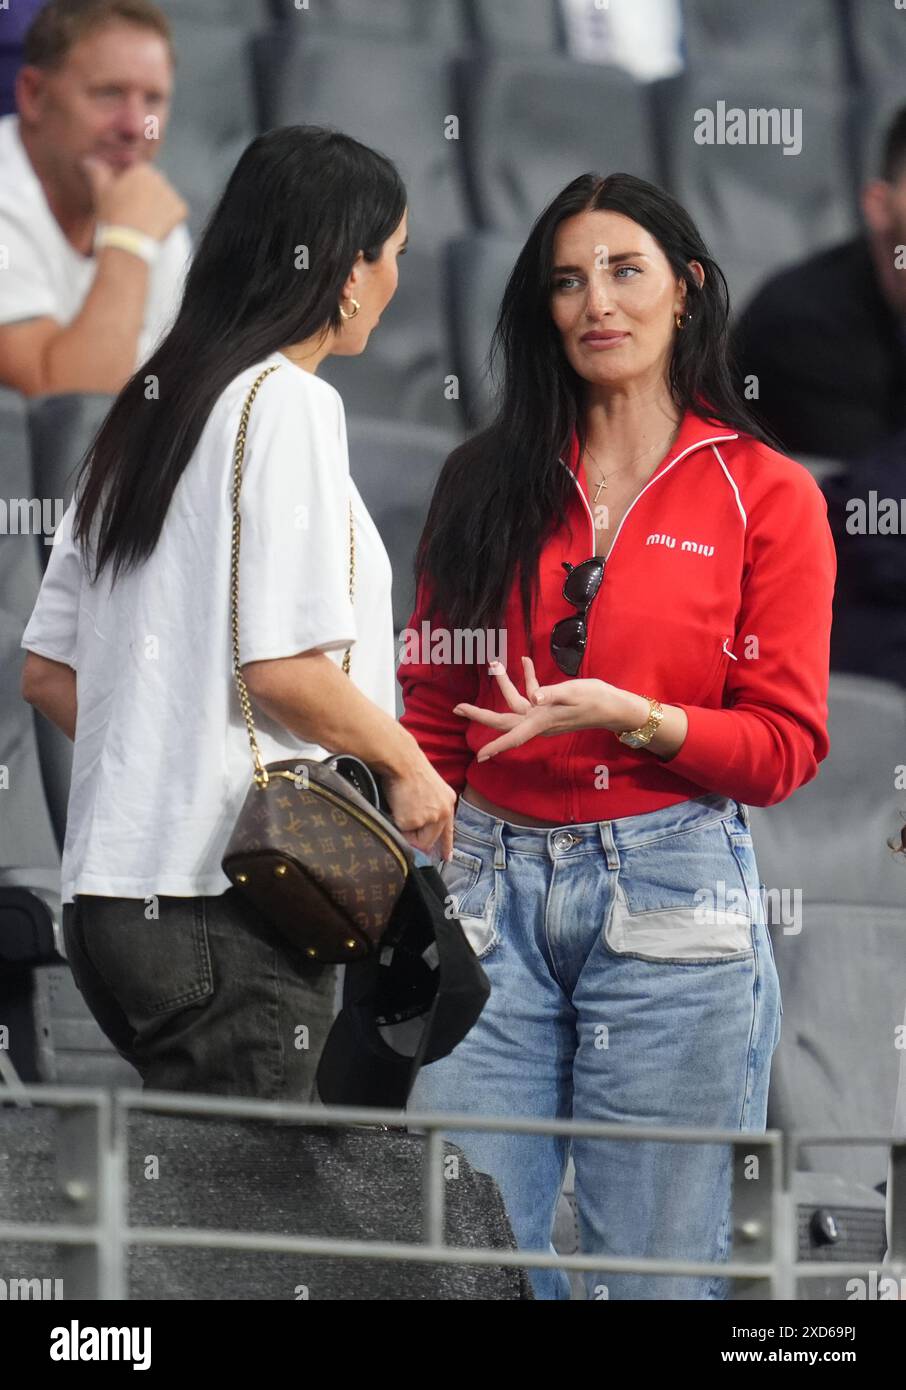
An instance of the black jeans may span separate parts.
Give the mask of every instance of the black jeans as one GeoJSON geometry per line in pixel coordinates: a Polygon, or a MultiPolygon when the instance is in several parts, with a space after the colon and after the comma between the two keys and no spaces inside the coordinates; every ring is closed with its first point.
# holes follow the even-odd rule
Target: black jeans
{"type": "Polygon", "coordinates": [[[63,909],[63,933],[67,957],[77,985],[99,1025],[121,1055],[139,1071],[145,1088],[301,1101],[314,1100],[314,1074],[334,1013],[336,966],[315,963],[294,952],[232,888],[220,896],[188,898],[160,896],[149,900],[80,895],[63,909]]]}

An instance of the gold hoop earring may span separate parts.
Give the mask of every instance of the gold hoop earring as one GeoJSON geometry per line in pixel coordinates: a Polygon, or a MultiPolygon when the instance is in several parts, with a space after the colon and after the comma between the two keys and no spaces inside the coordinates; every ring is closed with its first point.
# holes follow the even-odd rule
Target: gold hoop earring
{"type": "Polygon", "coordinates": [[[677,329],[683,330],[691,319],[691,314],[686,314],[684,317],[677,313],[675,316],[675,322],[677,329]]]}
{"type": "Polygon", "coordinates": [[[351,313],[346,312],[341,303],[339,307],[340,313],[344,319],[350,320],[356,316],[361,306],[355,298],[350,298],[350,302],[354,307],[351,313]]]}

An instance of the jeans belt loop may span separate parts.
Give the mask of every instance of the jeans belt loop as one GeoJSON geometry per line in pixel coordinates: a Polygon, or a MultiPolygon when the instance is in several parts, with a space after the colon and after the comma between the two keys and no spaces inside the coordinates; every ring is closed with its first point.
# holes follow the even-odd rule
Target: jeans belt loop
{"type": "Polygon", "coordinates": [[[620,859],[614,836],[612,821],[599,821],[598,827],[608,869],[615,870],[620,869],[620,859]]]}
{"type": "Polygon", "coordinates": [[[749,828],[750,824],[750,814],[748,805],[741,802],[737,802],[739,812],[746,827],[749,828]]]}
{"type": "Polygon", "coordinates": [[[495,870],[505,870],[507,865],[506,851],[503,838],[504,822],[501,818],[495,821],[493,835],[495,847],[494,866],[495,870]]]}

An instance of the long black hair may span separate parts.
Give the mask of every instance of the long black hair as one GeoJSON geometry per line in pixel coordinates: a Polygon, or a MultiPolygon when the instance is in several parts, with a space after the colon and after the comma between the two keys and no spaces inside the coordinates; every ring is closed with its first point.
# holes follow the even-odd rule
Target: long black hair
{"type": "Polygon", "coordinates": [[[452,627],[493,628],[500,623],[511,584],[518,577],[526,631],[531,632],[531,607],[539,553],[546,535],[563,523],[572,483],[557,462],[574,427],[582,449],[585,443],[584,381],[568,362],[549,306],[554,233],[563,220],[590,209],[621,212],[647,230],[658,242],[676,276],[686,280],[689,325],[677,332],[669,367],[669,386],[676,405],[750,434],[773,447],[781,447],[747,410],[733,384],[728,335],[729,295],[725,279],[688,214],[673,197],[647,181],[623,172],[604,177],[586,172],[556,196],[535,223],[509,277],[492,339],[488,366],[499,385],[497,414],[488,427],[453,450],[441,471],[416,556],[416,578],[424,586],[432,614],[442,615],[452,627]],[[688,267],[690,259],[700,262],[706,274],[701,290],[688,267]]]}
{"type": "Polygon", "coordinates": [[[120,392],[84,460],[78,476],[74,531],[88,566],[91,525],[97,520],[93,580],[110,561],[113,577],[146,559],[157,543],[174,490],[189,461],[214,403],[235,375],[279,349],[340,326],[339,295],[360,249],[368,262],[379,260],[384,242],[400,224],[406,208],[406,191],[393,162],[341,132],[315,126],[293,126],[273,130],[255,139],[243,153],[207,223],[187,275],[180,309],[171,330],[120,392]],[[147,378],[156,378],[156,392],[147,392],[147,378]]]}

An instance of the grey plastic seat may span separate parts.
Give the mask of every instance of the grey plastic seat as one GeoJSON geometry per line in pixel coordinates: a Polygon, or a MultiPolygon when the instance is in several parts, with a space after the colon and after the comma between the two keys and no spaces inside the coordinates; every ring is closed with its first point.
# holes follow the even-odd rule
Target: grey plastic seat
{"type": "Polygon", "coordinates": [[[268,107],[268,125],[309,124],[332,126],[387,155],[397,165],[408,191],[410,240],[414,248],[433,247],[466,229],[467,214],[460,161],[460,140],[447,137],[451,115],[457,112],[451,80],[451,62],[446,53],[430,44],[401,43],[351,37],[336,38],[317,35],[304,42],[287,43],[278,36],[272,71],[273,91],[268,107]]]}
{"type": "Polygon", "coordinates": [[[185,21],[197,23],[225,23],[241,25],[249,29],[259,27],[269,22],[272,16],[272,0],[166,0],[162,7],[171,25],[175,27],[185,21]]]}
{"type": "MultiPolygon", "coordinates": [[[[20,682],[25,653],[20,647],[23,619],[0,608],[0,765],[5,771],[5,784],[0,796],[0,1021],[9,1028],[9,1050],[0,1061],[0,1093],[16,1080],[47,1080],[44,1048],[35,991],[35,965],[55,958],[60,912],[59,852],[46,800],[39,761],[34,710],[21,699],[20,682]]],[[[34,539],[25,537],[29,547],[26,554],[34,556],[34,539]]]]}
{"type": "Polygon", "coordinates": [[[462,109],[468,113],[465,148],[467,172],[477,222],[484,228],[523,237],[549,201],[569,182],[582,173],[624,171],[655,180],[658,171],[651,103],[647,89],[619,68],[542,55],[515,55],[498,57],[471,57],[457,61],[462,109]]]}
{"type": "Polygon", "coordinates": [[[565,33],[562,14],[558,0],[464,0],[467,19],[472,37],[479,45],[508,52],[529,48],[543,53],[565,50],[565,33]]]}
{"type": "Polygon", "coordinates": [[[458,401],[448,399],[446,378],[450,370],[440,248],[447,238],[465,230],[467,219],[458,140],[444,139],[445,121],[456,108],[450,83],[450,65],[443,52],[429,45],[318,37],[303,45],[275,45],[273,38],[259,50],[259,75],[269,70],[269,93],[264,114],[268,124],[309,123],[332,126],[383,152],[397,164],[408,191],[410,249],[400,261],[400,283],[361,359],[334,357],[324,364],[323,376],[341,391],[349,414],[382,416],[456,430],[461,425],[458,401]]]}
{"type": "Polygon", "coordinates": [[[313,0],[308,10],[299,10],[293,0],[270,0],[269,11],[275,19],[288,25],[296,25],[299,33],[328,33],[352,36],[368,36],[406,41],[428,42],[453,47],[465,41],[467,32],[462,0],[313,0]]]}
{"type": "MultiPolygon", "coordinates": [[[[781,1040],[774,1056],[768,1124],[781,1128],[891,1132],[900,1060],[894,1034],[906,1003],[906,863],[886,847],[889,836],[898,836],[906,806],[894,783],[895,764],[906,760],[906,694],[896,686],[841,672],[831,677],[829,730],[832,749],[815,779],[778,806],[752,809],[752,830],[762,879],[768,888],[768,908],[784,1006],[781,1040]]],[[[799,1165],[873,1186],[886,1178],[886,1157],[879,1149],[806,1149],[799,1165]]]]}
{"type": "Polygon", "coordinates": [[[902,91],[902,76],[906,59],[906,30],[903,12],[892,0],[889,4],[872,0],[867,2],[848,5],[848,15],[852,38],[852,48],[857,77],[861,85],[870,90],[880,87],[894,87],[899,84],[902,91]]]}
{"type": "MultiPolygon", "coordinates": [[[[70,502],[78,469],[109,409],[113,398],[109,395],[72,393],[35,398],[30,404],[28,420],[33,476],[38,494],[53,500],[54,511],[61,515],[70,502]]],[[[71,766],[71,744],[64,734],[37,712],[34,717],[43,779],[52,821],[62,850],[71,766]]],[[[45,565],[50,550],[45,547],[40,555],[45,565]]]]}
{"type": "Polygon", "coordinates": [[[20,637],[34,604],[40,583],[41,569],[38,558],[40,539],[35,537],[36,521],[43,530],[45,518],[51,520],[36,491],[32,476],[29,450],[26,400],[16,392],[0,388],[0,517],[4,526],[0,538],[0,608],[20,623],[20,637]]]}
{"type": "Polygon", "coordinates": [[[460,440],[456,435],[438,430],[377,420],[354,418],[347,422],[351,472],[387,549],[393,570],[393,605],[395,630],[399,632],[410,618],[414,603],[413,569],[416,550],[437,478],[447,456],[460,440]]]}
{"type": "Polygon", "coordinates": [[[862,90],[858,96],[855,139],[856,147],[857,173],[859,184],[880,176],[880,167],[884,142],[888,127],[896,114],[906,103],[906,91],[901,81],[892,81],[888,78],[886,82],[873,83],[862,90]]]}
{"type": "Polygon", "coordinates": [[[20,682],[25,653],[20,646],[22,627],[18,619],[0,608],[0,764],[8,769],[9,785],[2,792],[2,833],[0,837],[0,885],[31,887],[35,871],[38,875],[38,886],[58,889],[59,852],[50,818],[39,766],[33,709],[21,699],[20,682]]]}
{"type": "Polygon", "coordinates": [[[379,417],[456,431],[462,428],[462,405],[448,379],[452,370],[445,299],[444,262],[440,249],[420,246],[413,228],[410,247],[399,261],[399,283],[394,297],[383,311],[380,324],[372,331],[364,354],[347,357],[332,355],[323,362],[319,373],[340,391],[348,415],[379,417]]]}
{"type": "Polygon", "coordinates": [[[53,529],[59,519],[60,505],[54,505],[55,489],[34,473],[31,455],[28,403],[15,392],[1,391],[0,396],[0,456],[8,525],[12,525],[13,501],[22,500],[24,508],[15,507],[17,534],[3,534],[0,538],[0,763],[9,768],[10,785],[3,794],[3,832],[0,838],[0,884],[30,888],[37,873],[36,887],[58,891],[59,849],[55,839],[39,767],[35,712],[21,699],[20,682],[25,653],[19,643],[40,589],[42,570],[49,555],[53,529]]]}
{"type": "Polygon", "coordinates": [[[171,117],[158,165],[189,205],[188,228],[196,239],[244,149],[257,133],[251,46],[255,26],[246,18],[235,21],[219,16],[203,20],[176,15],[172,24],[179,66],[175,82],[171,117]]]}
{"type": "Polygon", "coordinates": [[[768,0],[759,0],[757,5],[729,3],[725,0],[683,0],[684,43],[688,68],[699,73],[724,73],[744,65],[769,73],[838,83],[845,79],[845,37],[838,0],[768,0]]]}
{"type": "MultiPolygon", "coordinates": [[[[661,126],[667,132],[668,186],[692,216],[728,280],[734,309],[738,309],[769,275],[784,265],[853,235],[858,230],[847,129],[850,114],[847,94],[797,81],[792,90],[787,79],[749,70],[735,75],[730,87],[715,74],[657,84],[661,126]],[[697,143],[695,134],[706,129],[701,111],[729,113],[734,108],[744,110],[751,144],[697,143]],[[760,142],[758,118],[749,118],[749,111],[801,112],[801,148],[797,154],[784,154],[784,138],[795,149],[795,127],[765,124],[766,133],[778,142],[760,142]]],[[[715,119],[715,133],[726,132],[722,119],[715,119]]]]}
{"type": "Polygon", "coordinates": [[[28,405],[28,433],[33,477],[40,496],[53,500],[54,515],[63,513],[70,502],[77,472],[114,400],[110,395],[98,393],[64,393],[33,398],[28,405]]]}
{"type": "Polygon", "coordinates": [[[487,424],[494,413],[496,389],[488,369],[488,356],[505,286],[521,248],[521,243],[500,234],[480,232],[453,242],[447,248],[447,274],[450,325],[454,369],[459,380],[462,401],[467,421],[472,428],[480,428],[487,424]]]}

